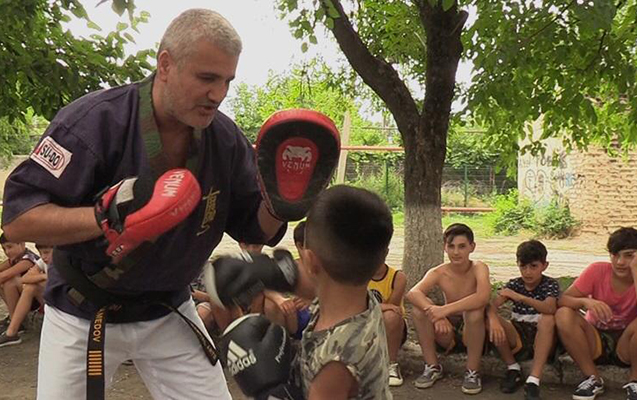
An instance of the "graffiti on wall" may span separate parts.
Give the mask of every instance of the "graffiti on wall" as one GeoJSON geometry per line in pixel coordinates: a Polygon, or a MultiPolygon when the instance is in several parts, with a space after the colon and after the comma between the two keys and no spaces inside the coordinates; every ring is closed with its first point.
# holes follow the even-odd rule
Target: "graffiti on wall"
{"type": "Polygon", "coordinates": [[[577,185],[581,177],[576,174],[571,167],[569,157],[565,152],[559,152],[550,154],[547,150],[547,154],[534,156],[530,154],[526,154],[520,157],[518,167],[518,187],[520,194],[531,199],[536,202],[545,203],[556,197],[560,199],[564,198],[568,193],[572,189],[577,185]]]}

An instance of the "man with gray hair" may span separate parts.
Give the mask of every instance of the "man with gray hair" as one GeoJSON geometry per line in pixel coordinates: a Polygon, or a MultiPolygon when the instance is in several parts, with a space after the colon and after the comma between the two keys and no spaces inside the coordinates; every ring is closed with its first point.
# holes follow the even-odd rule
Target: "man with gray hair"
{"type": "Polygon", "coordinates": [[[179,15],[167,28],[158,51],[156,72],[141,82],[90,93],[66,106],[56,115],[31,156],[14,171],[6,182],[2,226],[8,239],[55,245],[53,267],[49,269],[45,313],[39,356],[38,399],[99,399],[121,363],[131,358],[154,399],[230,399],[230,395],[213,347],[190,297],[189,284],[196,278],[225,231],[237,241],[275,245],[285,233],[286,224],[268,208],[257,182],[257,169],[252,147],[235,123],[218,110],[234,77],[242,44],[231,24],[215,11],[194,8],[179,15]],[[173,229],[156,237],[117,262],[113,261],[121,247],[106,255],[105,250],[113,236],[125,236],[130,214],[150,211],[144,206],[154,201],[154,193],[141,192],[140,185],[129,177],[151,176],[155,179],[176,168],[190,171],[200,187],[201,197],[191,213],[173,229]],[[112,205],[104,212],[107,195],[117,192],[112,205]],[[123,181],[132,184],[132,190],[120,197],[123,181]]]}

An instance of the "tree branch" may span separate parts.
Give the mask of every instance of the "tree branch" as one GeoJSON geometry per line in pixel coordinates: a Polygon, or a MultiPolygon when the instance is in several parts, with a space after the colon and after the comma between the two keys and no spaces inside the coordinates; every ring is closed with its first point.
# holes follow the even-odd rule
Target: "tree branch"
{"type": "Polygon", "coordinates": [[[383,100],[394,117],[401,133],[407,132],[412,128],[409,124],[417,124],[419,113],[417,105],[407,87],[394,68],[386,61],[372,54],[354,29],[339,0],[321,0],[321,6],[327,11],[329,6],[327,2],[331,2],[340,16],[333,20],[333,26],[331,30],[339,45],[352,67],[361,77],[366,84],[383,100]]]}

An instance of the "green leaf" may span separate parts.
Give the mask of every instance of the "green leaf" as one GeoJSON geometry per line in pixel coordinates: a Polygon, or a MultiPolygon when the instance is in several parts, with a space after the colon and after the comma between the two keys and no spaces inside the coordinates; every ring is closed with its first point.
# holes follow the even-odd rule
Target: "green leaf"
{"type": "Polygon", "coordinates": [[[435,7],[437,5],[438,1],[439,0],[428,0],[429,3],[431,7],[435,7]]]}
{"type": "Polygon", "coordinates": [[[122,22],[118,22],[116,26],[116,30],[119,32],[120,32],[128,28],[128,24],[122,22]]]}
{"type": "Polygon", "coordinates": [[[98,25],[92,21],[88,21],[87,23],[87,27],[94,30],[101,31],[102,31],[102,28],[98,25]]]}
{"type": "Polygon", "coordinates": [[[124,15],[123,14],[127,9],[127,0],[113,0],[112,5],[112,9],[120,16],[124,15]]]}
{"type": "Polygon", "coordinates": [[[134,43],[136,43],[134,37],[129,33],[127,32],[122,35],[131,42],[134,43]]]}
{"type": "Polygon", "coordinates": [[[442,0],[442,9],[445,11],[447,11],[455,4],[456,0],[442,0]]]}
{"type": "Polygon", "coordinates": [[[335,19],[340,17],[340,15],[338,11],[331,0],[326,0],[327,6],[327,13],[331,18],[335,19]]]}
{"type": "Polygon", "coordinates": [[[308,44],[305,42],[303,42],[301,46],[301,50],[303,53],[307,52],[308,48],[308,44]]]}
{"type": "Polygon", "coordinates": [[[317,40],[316,36],[312,34],[312,35],[309,36],[309,39],[310,43],[315,44],[317,44],[317,40]]]}
{"type": "Polygon", "coordinates": [[[325,22],[325,24],[328,29],[333,30],[334,28],[334,22],[332,18],[330,17],[326,17],[325,22]]]}

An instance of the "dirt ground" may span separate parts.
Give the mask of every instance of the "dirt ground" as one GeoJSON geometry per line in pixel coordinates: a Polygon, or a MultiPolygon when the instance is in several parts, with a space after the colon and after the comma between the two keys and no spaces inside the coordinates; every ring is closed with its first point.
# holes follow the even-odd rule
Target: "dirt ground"
{"type": "MultiPolygon", "coordinates": [[[[37,357],[39,337],[39,332],[28,332],[23,335],[23,344],[0,348],[0,400],[9,399],[35,399],[37,377],[37,357]]],[[[581,237],[558,241],[544,241],[549,250],[550,266],[546,273],[553,276],[577,276],[581,270],[593,261],[608,260],[608,255],[604,249],[606,237],[581,237]]],[[[500,281],[516,276],[515,259],[515,248],[525,237],[515,237],[499,237],[478,241],[474,259],[481,259],[491,266],[492,279],[500,281]]],[[[150,399],[149,395],[137,374],[135,368],[122,366],[117,373],[114,384],[107,395],[108,399],[150,399]]],[[[447,378],[430,391],[418,391],[409,382],[395,391],[395,399],[402,400],[417,398],[421,399],[446,398],[465,398],[459,391],[460,378],[447,378]]],[[[397,231],[390,247],[388,263],[400,268],[403,248],[403,236],[401,231],[397,231]]],[[[479,397],[493,400],[502,399],[521,398],[521,394],[514,396],[504,396],[497,390],[497,382],[485,380],[485,394],[479,397]]],[[[572,388],[558,387],[548,387],[546,391],[547,398],[564,399],[570,398],[572,388]]],[[[218,248],[216,253],[235,251],[238,247],[232,239],[226,237],[218,248]]],[[[292,233],[290,229],[281,245],[293,248],[292,233]]],[[[235,399],[244,399],[234,384],[230,382],[231,390],[235,399]]],[[[603,398],[610,399],[623,398],[619,391],[606,394],[603,398]]],[[[6,311],[3,303],[0,307],[0,318],[4,318],[6,311]]]]}

